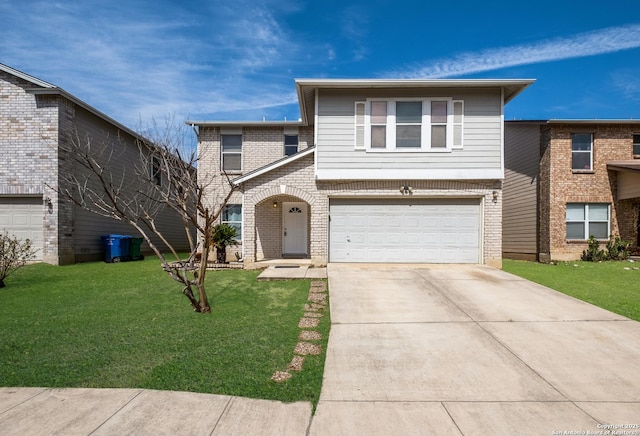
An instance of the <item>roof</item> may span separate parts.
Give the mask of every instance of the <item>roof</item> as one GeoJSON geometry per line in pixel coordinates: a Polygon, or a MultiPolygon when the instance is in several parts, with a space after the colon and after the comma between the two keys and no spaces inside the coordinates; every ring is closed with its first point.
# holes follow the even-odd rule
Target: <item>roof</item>
{"type": "Polygon", "coordinates": [[[311,154],[315,153],[315,146],[311,146],[299,152],[289,156],[287,156],[262,167],[247,173],[242,176],[237,178],[232,181],[234,185],[239,185],[247,181],[278,168],[286,165],[292,162],[311,154]]]}
{"type": "Polygon", "coordinates": [[[640,172],[640,160],[619,160],[617,161],[611,161],[607,162],[607,168],[611,170],[617,171],[621,171],[640,172]]]}
{"type": "Polygon", "coordinates": [[[71,94],[59,87],[18,70],[0,63],[0,70],[33,84],[35,87],[25,89],[26,91],[35,95],[59,95],[68,100],[81,107],[112,125],[136,138],[143,138],[140,134],[127,127],[71,94]]]}
{"type": "Polygon", "coordinates": [[[275,127],[298,127],[306,125],[300,121],[254,121],[256,120],[248,121],[242,121],[238,120],[234,121],[191,121],[189,120],[184,122],[188,125],[204,127],[275,127]]]}
{"type": "Polygon", "coordinates": [[[640,119],[552,119],[547,121],[548,124],[611,124],[623,124],[640,125],[640,119]]]}
{"type": "Polygon", "coordinates": [[[315,113],[315,90],[320,89],[388,89],[411,88],[473,88],[477,89],[500,88],[504,90],[504,103],[507,103],[535,81],[535,79],[305,79],[295,79],[300,106],[302,121],[307,124],[313,120],[315,113]]]}

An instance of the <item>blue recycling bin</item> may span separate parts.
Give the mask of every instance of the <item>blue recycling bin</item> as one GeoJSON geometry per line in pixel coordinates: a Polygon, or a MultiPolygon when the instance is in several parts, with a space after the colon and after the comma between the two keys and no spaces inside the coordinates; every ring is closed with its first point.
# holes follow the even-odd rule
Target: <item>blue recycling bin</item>
{"type": "Polygon", "coordinates": [[[101,236],[101,237],[105,251],[105,262],[110,263],[115,263],[129,260],[129,256],[130,242],[132,238],[131,236],[125,235],[110,234],[101,236]]]}

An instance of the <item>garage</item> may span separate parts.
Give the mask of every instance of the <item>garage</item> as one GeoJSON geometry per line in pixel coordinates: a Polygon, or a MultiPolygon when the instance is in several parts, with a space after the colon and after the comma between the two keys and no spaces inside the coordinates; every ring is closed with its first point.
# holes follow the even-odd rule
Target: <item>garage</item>
{"type": "Polygon", "coordinates": [[[36,256],[36,260],[41,260],[43,255],[43,206],[41,197],[0,197],[0,231],[6,231],[20,239],[31,239],[33,247],[37,249],[36,256]]]}
{"type": "Polygon", "coordinates": [[[480,242],[481,204],[479,198],[433,199],[330,199],[330,229],[329,262],[377,262],[400,263],[481,263],[480,242]]]}

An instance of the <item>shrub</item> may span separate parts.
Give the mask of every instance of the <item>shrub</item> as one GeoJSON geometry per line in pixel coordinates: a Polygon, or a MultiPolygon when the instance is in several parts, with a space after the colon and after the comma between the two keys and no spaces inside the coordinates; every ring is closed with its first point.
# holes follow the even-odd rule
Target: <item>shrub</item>
{"type": "Polygon", "coordinates": [[[591,261],[596,262],[606,260],[624,260],[628,258],[630,254],[630,242],[622,240],[620,237],[611,235],[609,240],[606,245],[606,251],[599,248],[599,242],[592,234],[588,241],[588,249],[583,252],[581,259],[585,261],[591,261]]]}
{"type": "Polygon", "coordinates": [[[37,250],[33,249],[30,239],[21,240],[14,236],[10,236],[5,230],[0,236],[0,289],[5,287],[4,279],[31,260],[35,259],[35,254],[37,250]]]}
{"type": "Polygon", "coordinates": [[[615,236],[611,235],[610,240],[606,243],[607,255],[608,260],[625,260],[629,257],[630,253],[630,249],[631,243],[627,241],[622,240],[619,236],[615,236]]]}

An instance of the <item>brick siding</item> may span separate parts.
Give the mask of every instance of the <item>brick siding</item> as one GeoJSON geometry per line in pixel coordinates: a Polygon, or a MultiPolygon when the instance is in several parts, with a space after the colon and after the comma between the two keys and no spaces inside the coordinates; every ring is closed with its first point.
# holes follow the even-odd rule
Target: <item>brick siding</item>
{"type": "Polygon", "coordinates": [[[629,160],[633,158],[632,147],[632,135],[639,129],[633,126],[617,124],[602,124],[586,125],[582,123],[578,125],[552,124],[543,127],[542,138],[540,174],[540,198],[539,202],[540,220],[539,240],[541,261],[578,259],[587,246],[586,241],[566,241],[566,203],[607,203],[611,205],[610,230],[612,235],[620,235],[625,239],[637,241],[636,225],[638,204],[637,200],[616,201],[617,172],[607,170],[607,162],[614,160],[629,160]],[[582,173],[572,172],[571,133],[593,133],[593,171],[582,173]]]}

